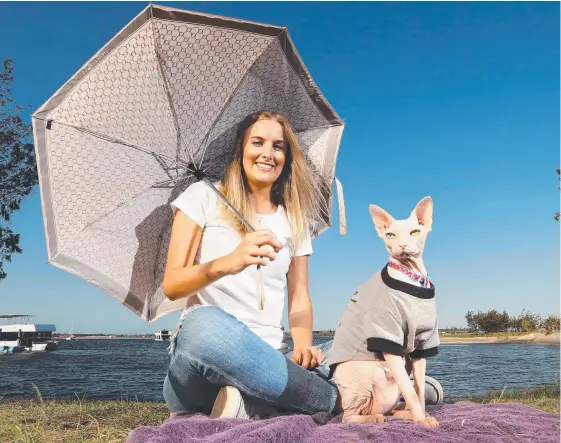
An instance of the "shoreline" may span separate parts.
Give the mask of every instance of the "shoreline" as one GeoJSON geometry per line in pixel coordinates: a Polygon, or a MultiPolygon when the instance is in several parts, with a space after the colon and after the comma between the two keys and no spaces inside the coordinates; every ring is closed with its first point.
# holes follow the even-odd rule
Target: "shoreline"
{"type": "MultiPolygon", "coordinates": [[[[561,333],[558,331],[548,334],[538,332],[534,332],[523,335],[508,335],[486,336],[480,337],[476,336],[468,337],[456,337],[452,334],[440,334],[440,339],[441,345],[445,345],[450,344],[454,345],[459,344],[494,344],[533,343],[540,344],[561,345],[561,333]]],[[[93,339],[98,340],[102,339],[111,340],[154,340],[154,337],[123,336],[119,337],[115,336],[111,337],[104,335],[89,335],[76,337],[76,340],[84,340],[93,339]]],[[[333,336],[323,335],[314,335],[313,338],[324,338],[333,339],[333,336]]]]}
{"type": "Polygon", "coordinates": [[[455,337],[448,335],[440,335],[440,339],[441,345],[452,344],[503,344],[530,343],[556,345],[559,346],[561,343],[561,336],[560,332],[556,332],[549,334],[533,332],[525,335],[509,336],[464,337],[455,337]]]}

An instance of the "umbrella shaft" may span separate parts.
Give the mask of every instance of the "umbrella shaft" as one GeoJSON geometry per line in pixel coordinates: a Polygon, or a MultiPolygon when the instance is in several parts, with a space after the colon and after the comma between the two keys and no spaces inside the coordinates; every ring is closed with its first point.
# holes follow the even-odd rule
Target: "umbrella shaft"
{"type": "MultiPolygon", "coordinates": [[[[255,230],[244,218],[230,203],[222,194],[206,177],[202,177],[201,179],[208,187],[214,191],[220,200],[232,210],[236,217],[242,222],[249,232],[255,232],[255,230]]],[[[261,301],[259,305],[261,310],[263,309],[262,306],[263,302],[261,301]]],[[[259,270],[261,266],[257,264],[257,270],[259,270]]]]}
{"type": "Polygon", "coordinates": [[[250,232],[255,232],[255,230],[244,218],[231,204],[215,186],[204,176],[201,180],[211,189],[215,192],[217,196],[223,203],[229,207],[229,208],[248,230],[250,232]]]}

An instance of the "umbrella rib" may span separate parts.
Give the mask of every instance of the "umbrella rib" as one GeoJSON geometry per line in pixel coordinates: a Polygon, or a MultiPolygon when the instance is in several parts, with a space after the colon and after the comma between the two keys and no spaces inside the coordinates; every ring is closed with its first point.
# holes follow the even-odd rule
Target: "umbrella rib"
{"type": "MultiPolygon", "coordinates": [[[[294,74],[298,79],[301,86],[308,91],[308,90],[304,84],[303,80],[296,70],[293,64],[288,59],[286,48],[287,43],[291,44],[294,50],[295,56],[300,63],[303,70],[312,82],[313,87],[317,90],[318,95],[322,98],[324,103],[333,113],[341,123],[339,124],[343,124],[340,118],[329,104],[319,88],[312,78],[301,57],[298,53],[296,47],[293,43],[288,32],[287,28],[284,28],[281,34],[285,33],[285,38],[283,42],[279,37],[279,40],[283,45],[281,53],[294,74]]],[[[313,105],[322,116],[324,120],[329,121],[319,107],[318,103],[312,99],[311,94],[308,92],[307,97],[313,105]]],[[[329,123],[329,127],[336,126],[329,123]]]]}
{"type": "Polygon", "coordinates": [[[294,128],[294,132],[298,133],[315,130],[321,129],[325,129],[334,128],[339,126],[343,126],[343,123],[339,123],[337,124],[317,125],[312,127],[300,129],[294,128]]]}
{"type": "MultiPolygon", "coordinates": [[[[201,168],[208,145],[207,142],[209,137],[219,120],[222,116],[226,109],[233,99],[236,93],[245,80],[248,76],[251,70],[269,48],[276,40],[279,36],[274,36],[271,40],[263,52],[256,58],[248,69],[247,69],[242,78],[235,88],[226,102],[222,107],[220,112],[213,122],[201,144],[198,146],[197,152],[203,145],[204,148],[198,168],[201,169],[201,168]]],[[[283,31],[278,35],[281,35],[283,31]]]]}
{"type": "Polygon", "coordinates": [[[109,136],[78,126],[56,120],[33,116],[35,118],[39,120],[48,121],[75,129],[79,131],[112,143],[123,145],[148,154],[161,159],[168,160],[177,166],[182,165],[180,166],[192,172],[189,168],[189,164],[181,160],[137,146],[114,137],[109,136]]]}
{"type": "Polygon", "coordinates": [[[167,185],[177,182],[183,181],[188,178],[194,177],[195,176],[191,174],[180,177],[174,178],[173,178],[169,180],[158,182],[152,185],[153,188],[170,188],[167,185]]]}
{"type": "Polygon", "coordinates": [[[177,167],[173,168],[169,168],[167,164],[160,158],[158,156],[154,155],[154,159],[159,163],[162,168],[162,169],[167,176],[171,179],[173,179],[173,176],[169,173],[170,169],[174,169],[178,174],[178,169],[177,167]]]}
{"type": "MultiPolygon", "coordinates": [[[[154,20],[152,8],[150,8],[150,12],[152,21],[152,25],[154,45],[158,68],[163,82],[165,94],[174,120],[175,127],[181,141],[185,147],[185,149],[192,163],[195,164],[192,154],[188,148],[182,134],[177,114],[173,102],[170,87],[163,68],[163,61],[160,53],[158,49],[159,36],[157,36],[157,29],[154,25],[154,20]]],[[[176,151],[176,158],[179,159],[180,155],[179,148],[176,151]]]]}
{"type": "MultiPolygon", "coordinates": [[[[249,74],[251,70],[275,41],[284,46],[282,52],[286,59],[286,40],[283,44],[279,37],[287,30],[284,27],[279,34],[273,38],[263,52],[259,55],[248,69],[230,96],[217,117],[213,122],[210,128],[197,151],[204,145],[203,152],[198,168],[201,169],[205,154],[208,146],[207,141],[214,128],[239,89],[242,84],[249,74]]],[[[343,123],[336,125],[330,124],[318,126],[314,126],[313,128],[308,128],[299,130],[295,130],[295,132],[301,132],[313,129],[325,129],[341,125],[343,123]]],[[[298,76],[291,64],[288,63],[297,77],[298,76]]],[[[317,106],[314,102],[314,105],[317,109],[317,106]]]]}
{"type": "MultiPolygon", "coordinates": [[[[82,228],[79,233],[83,232],[90,227],[101,220],[101,219],[110,215],[122,207],[122,206],[139,197],[152,188],[156,187],[159,183],[154,184],[142,189],[141,191],[130,197],[119,204],[112,210],[98,217],[94,220],[82,228]]],[[[187,177],[181,177],[177,178],[177,181],[184,180],[192,176],[191,175],[187,177]]],[[[61,250],[56,252],[62,252],[61,250]]],[[[166,182],[161,182],[164,183],[166,182]]]]}
{"type": "MultiPolygon", "coordinates": [[[[197,151],[203,146],[203,151],[200,162],[197,168],[201,169],[205,154],[208,146],[207,141],[214,128],[230,103],[238,90],[249,74],[251,70],[269,48],[275,41],[278,41],[280,36],[285,32],[285,27],[278,35],[271,39],[271,41],[265,50],[259,55],[248,69],[222,108],[221,112],[219,114],[213,122],[210,128],[202,142],[197,151]]],[[[312,128],[308,128],[299,130],[295,130],[295,132],[300,132],[307,131],[313,129],[325,129],[340,125],[326,124],[328,125],[316,126],[312,128]]]]}

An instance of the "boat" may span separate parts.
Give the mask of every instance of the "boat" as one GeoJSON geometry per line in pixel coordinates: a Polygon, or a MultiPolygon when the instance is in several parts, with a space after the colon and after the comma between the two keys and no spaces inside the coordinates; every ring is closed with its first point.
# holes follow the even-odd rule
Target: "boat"
{"type": "Polygon", "coordinates": [[[23,350],[32,351],[49,351],[58,349],[58,342],[52,339],[53,332],[56,332],[56,326],[52,324],[39,324],[33,323],[33,315],[25,314],[0,314],[0,321],[3,321],[0,325],[0,351],[8,353],[22,352],[23,350]]]}
{"type": "Polygon", "coordinates": [[[2,346],[0,349],[0,353],[17,353],[25,351],[25,347],[21,346],[9,346],[5,345],[7,346],[2,346]]]}
{"type": "Polygon", "coordinates": [[[163,329],[161,330],[156,331],[155,336],[155,340],[158,341],[169,341],[170,339],[170,335],[169,330],[163,329]]]}
{"type": "Polygon", "coordinates": [[[74,334],[74,319],[72,322],[72,325],[68,336],[65,337],[65,340],[75,340],[76,338],[76,336],[74,334]]]}

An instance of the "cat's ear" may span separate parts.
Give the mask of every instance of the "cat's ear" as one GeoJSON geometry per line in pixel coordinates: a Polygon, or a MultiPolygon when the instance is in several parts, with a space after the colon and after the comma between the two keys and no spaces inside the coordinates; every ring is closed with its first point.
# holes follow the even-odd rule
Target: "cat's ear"
{"type": "Polygon", "coordinates": [[[432,228],[433,208],[433,201],[431,197],[427,196],[420,200],[413,211],[412,214],[418,221],[420,225],[423,225],[430,232],[432,228]]]}
{"type": "Polygon", "coordinates": [[[369,205],[369,211],[378,234],[383,234],[384,230],[392,224],[393,218],[386,211],[379,207],[375,205],[369,205]]]}

